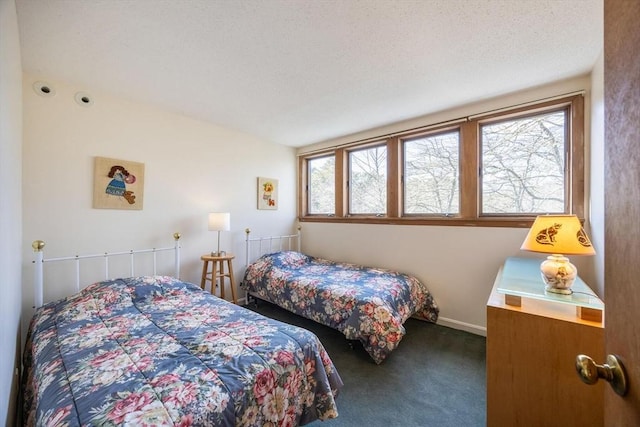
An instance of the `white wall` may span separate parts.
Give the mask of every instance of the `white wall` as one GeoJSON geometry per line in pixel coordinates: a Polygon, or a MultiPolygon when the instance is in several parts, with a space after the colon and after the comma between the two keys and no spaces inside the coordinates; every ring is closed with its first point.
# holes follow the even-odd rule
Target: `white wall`
{"type": "MultiPolygon", "coordinates": [[[[262,141],[245,134],[100,93],[92,93],[90,89],[74,87],[39,76],[24,75],[24,218],[23,265],[25,278],[32,278],[30,243],[38,238],[46,242],[45,257],[169,246],[173,244],[172,233],[178,230],[182,235],[182,279],[200,284],[201,256],[215,248],[217,234],[207,230],[207,213],[213,211],[231,212],[231,231],[222,233],[221,248],[238,256],[234,262],[236,278],[240,278],[244,261],[244,229],[249,226],[258,234],[271,230],[281,233],[291,232],[295,223],[295,152],[292,148],[262,141]],[[145,163],[144,207],[141,211],[92,209],[94,155],[145,163]],[[257,210],[257,176],[279,178],[280,209],[273,211],[257,210]],[[34,81],[47,81],[57,93],[52,97],[39,96],[32,88],[34,81]],[[80,90],[87,92],[95,102],[89,107],[77,104],[73,96],[80,90]]],[[[74,283],[46,283],[45,299],[57,298],[73,292],[74,283]]],[[[29,314],[33,296],[31,286],[25,286],[23,302],[25,312],[29,314]]]]}
{"type": "MultiPolygon", "coordinates": [[[[303,249],[312,255],[392,268],[414,274],[429,287],[441,309],[439,323],[481,334],[485,333],[486,323],[486,303],[498,269],[507,256],[537,256],[519,250],[528,230],[519,228],[419,226],[403,225],[368,225],[303,223],[303,249]]],[[[300,153],[416,127],[444,121],[580,90],[586,90],[585,98],[586,146],[589,142],[589,106],[591,82],[589,76],[577,78],[447,111],[302,148],[300,153]]],[[[590,258],[573,257],[572,261],[581,270],[580,275],[588,283],[592,283],[590,258]]]]}
{"type": "Polygon", "coordinates": [[[18,27],[14,1],[0,0],[0,174],[0,260],[0,285],[2,292],[0,305],[0,424],[12,425],[15,412],[17,378],[14,374],[14,368],[20,364],[16,359],[16,353],[20,353],[19,347],[21,307],[21,294],[22,198],[21,174],[22,160],[21,144],[22,140],[22,77],[18,27]]]}
{"type": "Polygon", "coordinates": [[[427,285],[441,309],[439,323],[448,326],[484,335],[486,326],[485,305],[499,266],[510,256],[527,256],[518,250],[528,232],[524,229],[458,227],[375,225],[303,223],[303,248],[305,252],[326,258],[346,261],[367,265],[390,268],[414,275],[427,285]]]}

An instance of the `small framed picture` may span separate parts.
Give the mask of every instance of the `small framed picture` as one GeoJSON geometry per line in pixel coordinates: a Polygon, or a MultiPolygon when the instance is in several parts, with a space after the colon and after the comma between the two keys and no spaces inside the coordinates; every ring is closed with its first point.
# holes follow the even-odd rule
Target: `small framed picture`
{"type": "Polygon", "coordinates": [[[278,210],[278,181],[277,179],[262,177],[258,177],[257,191],[258,195],[257,200],[257,208],[261,210],[278,210]]]}
{"type": "Polygon", "coordinates": [[[144,164],[136,162],[100,157],[95,157],[94,176],[93,208],[102,209],[110,209],[143,210],[144,183],[144,164]]]}

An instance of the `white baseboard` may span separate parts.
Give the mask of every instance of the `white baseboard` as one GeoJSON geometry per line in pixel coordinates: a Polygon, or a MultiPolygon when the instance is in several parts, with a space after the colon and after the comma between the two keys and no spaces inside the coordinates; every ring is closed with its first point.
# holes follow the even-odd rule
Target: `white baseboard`
{"type": "Polygon", "coordinates": [[[458,321],[450,318],[439,317],[437,323],[439,325],[449,327],[455,329],[461,330],[478,335],[485,336],[486,338],[486,327],[481,326],[467,323],[458,321]]]}

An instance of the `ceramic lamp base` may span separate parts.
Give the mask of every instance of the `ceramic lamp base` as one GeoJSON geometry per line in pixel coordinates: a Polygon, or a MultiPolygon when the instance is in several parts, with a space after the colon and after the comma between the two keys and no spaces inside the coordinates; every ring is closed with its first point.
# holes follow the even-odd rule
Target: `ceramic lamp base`
{"type": "Polygon", "coordinates": [[[577,268],[571,263],[570,263],[568,258],[561,255],[554,255],[547,256],[547,259],[541,263],[541,274],[546,286],[546,291],[561,294],[571,294],[572,292],[571,288],[577,275],[577,268]]]}

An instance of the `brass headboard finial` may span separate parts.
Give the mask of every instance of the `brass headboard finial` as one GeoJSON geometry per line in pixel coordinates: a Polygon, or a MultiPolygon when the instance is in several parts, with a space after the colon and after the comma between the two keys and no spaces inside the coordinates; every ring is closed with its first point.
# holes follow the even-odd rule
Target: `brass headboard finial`
{"type": "Polygon", "coordinates": [[[35,253],[36,252],[42,251],[42,250],[45,246],[45,242],[41,240],[36,240],[32,242],[32,247],[35,253]]]}
{"type": "Polygon", "coordinates": [[[178,232],[176,232],[173,234],[174,240],[179,240],[181,238],[181,234],[178,232]]]}
{"type": "Polygon", "coordinates": [[[245,232],[247,235],[250,234],[251,231],[250,228],[246,228],[245,231],[245,232]]]}

